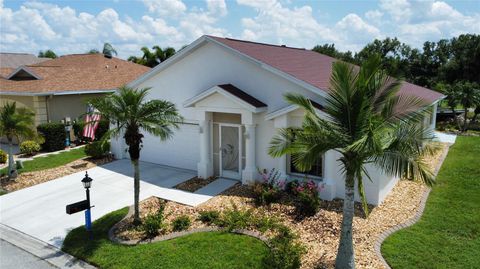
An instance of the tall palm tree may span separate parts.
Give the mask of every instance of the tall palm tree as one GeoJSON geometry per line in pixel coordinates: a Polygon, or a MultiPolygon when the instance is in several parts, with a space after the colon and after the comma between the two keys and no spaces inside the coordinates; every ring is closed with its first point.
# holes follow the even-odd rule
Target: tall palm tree
{"type": "Polygon", "coordinates": [[[112,124],[112,128],[107,132],[102,140],[105,141],[112,136],[117,137],[121,134],[123,134],[134,169],[134,219],[136,224],[140,223],[139,208],[140,178],[139,161],[141,148],[143,141],[144,133],[148,133],[158,137],[162,140],[166,140],[173,136],[173,129],[178,129],[178,124],[182,122],[183,118],[179,114],[173,103],[162,100],[146,100],[150,88],[138,89],[134,89],[129,87],[123,86],[115,93],[102,97],[91,100],[91,103],[103,117],[108,118],[112,124]]]}
{"type": "Polygon", "coordinates": [[[161,48],[159,47],[161,46],[156,45],[151,48],[155,50],[155,54],[158,61],[160,63],[166,60],[172,56],[176,53],[175,49],[171,47],[167,47],[163,49],[161,48]]]}
{"type": "Polygon", "coordinates": [[[6,137],[8,141],[9,146],[8,147],[8,174],[10,179],[15,178],[17,173],[16,172],[16,167],[14,164],[13,151],[13,140],[15,137],[18,141],[23,138],[30,138],[35,137],[36,133],[34,129],[34,112],[26,108],[16,108],[16,102],[12,103],[6,103],[0,111],[0,137],[6,137]]]}
{"type": "Polygon", "coordinates": [[[310,170],[313,164],[321,158],[324,152],[331,150],[337,151],[341,156],[339,160],[345,179],[345,192],[340,242],[335,265],[336,268],[354,268],[354,252],[352,238],[352,225],[354,213],[354,189],[356,181],[366,214],[368,214],[362,180],[369,177],[366,165],[372,164],[387,173],[397,176],[405,176],[409,179],[416,179],[430,185],[435,181],[423,157],[433,154],[435,147],[428,144],[424,146],[424,141],[432,137],[432,133],[421,124],[427,110],[422,100],[411,96],[399,95],[398,92],[401,82],[388,76],[382,71],[380,58],[376,56],[367,60],[359,70],[352,66],[343,62],[334,63],[330,90],[326,98],[325,111],[328,115],[328,119],[321,118],[316,112],[309,99],[297,94],[286,94],[286,100],[306,110],[301,128],[282,129],[272,140],[268,153],[275,157],[290,153],[295,167],[302,171],[310,170]]]}

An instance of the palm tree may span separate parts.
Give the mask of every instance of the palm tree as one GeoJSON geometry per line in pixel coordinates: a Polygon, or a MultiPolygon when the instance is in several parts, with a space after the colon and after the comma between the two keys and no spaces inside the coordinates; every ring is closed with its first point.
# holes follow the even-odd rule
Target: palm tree
{"type": "Polygon", "coordinates": [[[145,63],[144,65],[151,67],[154,67],[159,64],[158,60],[157,59],[157,55],[153,52],[150,51],[148,47],[142,47],[141,50],[143,53],[142,59],[145,63]]]}
{"type": "Polygon", "coordinates": [[[13,144],[13,140],[15,137],[18,141],[23,138],[30,138],[35,137],[36,133],[34,129],[34,113],[30,110],[26,108],[16,108],[16,102],[11,103],[6,103],[0,111],[0,137],[6,136],[9,145],[8,150],[8,171],[9,179],[15,178],[17,173],[16,172],[16,167],[14,164],[13,151],[12,153],[13,144]]]}
{"type": "Polygon", "coordinates": [[[132,62],[135,63],[143,65],[146,65],[146,63],[143,59],[142,57],[133,56],[129,56],[127,60],[132,62]]]}
{"type": "Polygon", "coordinates": [[[114,55],[113,54],[117,55],[117,52],[110,43],[104,43],[104,46],[102,52],[106,57],[110,58],[114,55]]]}
{"type": "Polygon", "coordinates": [[[123,134],[134,169],[134,217],[135,223],[140,224],[139,207],[140,175],[139,164],[140,152],[142,145],[143,133],[148,133],[158,137],[162,140],[166,140],[173,136],[173,129],[178,129],[178,124],[182,122],[183,118],[179,114],[173,103],[162,100],[146,100],[150,88],[139,89],[138,90],[124,86],[115,93],[102,97],[91,100],[91,104],[97,109],[102,116],[109,119],[112,127],[105,135],[102,139],[104,143],[111,136],[117,137],[121,134],[123,134]]]}
{"type": "Polygon", "coordinates": [[[156,45],[151,48],[155,50],[155,54],[158,61],[160,63],[166,60],[172,56],[176,53],[175,49],[171,47],[168,47],[163,49],[156,45]]]}
{"type": "Polygon", "coordinates": [[[290,153],[295,167],[302,171],[309,171],[313,164],[321,158],[324,152],[331,150],[337,151],[341,156],[339,160],[345,179],[345,192],[340,242],[335,265],[336,268],[354,268],[354,252],[352,238],[352,225],[354,213],[354,189],[356,181],[366,215],[368,214],[362,180],[369,177],[366,165],[371,163],[388,174],[419,180],[430,185],[435,181],[425,161],[425,156],[433,154],[435,147],[423,142],[432,136],[431,132],[421,124],[427,110],[422,100],[411,96],[399,95],[398,92],[401,82],[388,76],[382,71],[380,58],[376,56],[367,60],[359,70],[343,61],[334,63],[330,90],[326,98],[325,110],[329,119],[320,118],[309,99],[297,94],[286,94],[286,100],[306,110],[301,128],[283,129],[272,139],[268,154],[277,157],[290,153]]]}

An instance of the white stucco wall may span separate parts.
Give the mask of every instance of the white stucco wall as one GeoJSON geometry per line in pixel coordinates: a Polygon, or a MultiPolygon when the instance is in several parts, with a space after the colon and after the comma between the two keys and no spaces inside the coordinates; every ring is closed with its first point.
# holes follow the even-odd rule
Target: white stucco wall
{"type": "MultiPolygon", "coordinates": [[[[304,88],[266,70],[257,65],[214,44],[208,43],[137,86],[138,88],[151,87],[149,99],[164,99],[175,103],[180,112],[190,124],[182,127],[181,131],[176,132],[172,140],[160,143],[159,139],[145,134],[144,145],[141,154],[141,160],[190,169],[197,169],[196,164],[200,158],[199,120],[205,119],[205,115],[200,113],[198,109],[204,106],[214,106],[227,109],[231,113],[243,113],[238,104],[227,101],[221,96],[210,96],[207,100],[198,102],[195,108],[184,108],[185,101],[192,98],[216,85],[230,83],[268,105],[267,111],[254,114],[253,121],[256,126],[256,147],[255,156],[257,168],[279,168],[285,164],[285,159],[274,159],[268,155],[268,147],[271,139],[277,131],[274,120],[265,120],[265,115],[289,105],[284,100],[284,94],[288,92],[297,92],[319,103],[323,103],[322,97],[304,88]]],[[[324,169],[324,181],[328,186],[328,194],[323,197],[329,199],[336,197],[343,197],[344,189],[343,176],[339,166],[337,153],[330,151],[325,154],[324,169]]],[[[380,174],[375,168],[369,168],[373,183],[365,178],[365,188],[369,203],[378,204],[395,183],[391,178],[380,174]]],[[[294,111],[285,116],[285,122],[290,126],[300,126],[303,113],[299,111],[294,111]]],[[[113,141],[111,150],[121,156],[125,146],[113,141]]]]}

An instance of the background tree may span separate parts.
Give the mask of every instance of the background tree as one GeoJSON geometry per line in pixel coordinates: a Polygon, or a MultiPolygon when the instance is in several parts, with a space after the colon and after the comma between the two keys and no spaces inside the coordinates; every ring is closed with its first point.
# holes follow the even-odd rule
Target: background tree
{"type": "Polygon", "coordinates": [[[431,132],[420,124],[424,118],[426,109],[423,105],[423,101],[415,97],[397,94],[402,81],[391,78],[383,71],[380,57],[376,56],[367,60],[357,73],[352,65],[342,62],[334,63],[331,79],[331,89],[326,97],[325,112],[329,115],[328,119],[321,118],[316,112],[309,99],[297,94],[287,94],[286,98],[289,103],[297,105],[305,110],[304,120],[301,128],[283,129],[272,139],[268,154],[277,157],[290,153],[295,167],[301,171],[307,171],[329,150],[337,151],[341,155],[339,159],[345,178],[345,191],[340,241],[335,268],[355,268],[352,235],[352,227],[354,212],[354,190],[356,181],[364,209],[368,215],[362,179],[369,177],[366,165],[371,163],[387,174],[419,180],[430,185],[435,181],[423,157],[433,154],[434,149],[431,145],[423,146],[424,141],[432,137],[431,132]]]}
{"type": "Polygon", "coordinates": [[[17,142],[24,138],[31,138],[35,137],[36,133],[34,129],[34,113],[30,110],[26,108],[16,108],[16,102],[5,104],[3,108],[1,108],[0,113],[0,137],[6,137],[8,142],[8,173],[9,179],[15,178],[17,174],[13,156],[13,139],[17,139],[17,142]]]}
{"type": "Polygon", "coordinates": [[[104,46],[102,52],[105,56],[109,58],[113,57],[113,54],[117,55],[117,52],[110,43],[104,43],[104,46]]]}
{"type": "Polygon", "coordinates": [[[156,59],[158,60],[159,64],[160,63],[166,60],[172,56],[176,53],[175,49],[171,47],[167,47],[163,49],[156,45],[151,48],[155,50],[156,59]]]}
{"type": "Polygon", "coordinates": [[[49,49],[45,51],[41,51],[38,53],[38,57],[45,58],[49,58],[54,59],[58,57],[52,50],[49,49]]]}
{"type": "Polygon", "coordinates": [[[91,49],[86,53],[89,54],[98,54],[101,52],[97,49],[91,49]]]}
{"type": "Polygon", "coordinates": [[[317,45],[311,50],[337,59],[339,59],[347,62],[354,63],[355,63],[355,60],[351,51],[343,52],[341,52],[336,49],[334,44],[333,43],[331,44],[317,45]]]}
{"type": "Polygon", "coordinates": [[[117,137],[122,134],[128,147],[128,151],[134,170],[134,219],[136,224],[140,223],[139,207],[140,177],[139,158],[145,132],[158,137],[162,140],[166,140],[173,136],[173,130],[178,128],[178,124],[182,122],[183,118],[179,114],[173,103],[161,100],[146,100],[150,88],[146,88],[138,90],[124,86],[119,89],[118,93],[109,95],[91,100],[92,105],[105,117],[109,119],[113,127],[106,133],[103,142],[112,136],[117,137]]]}

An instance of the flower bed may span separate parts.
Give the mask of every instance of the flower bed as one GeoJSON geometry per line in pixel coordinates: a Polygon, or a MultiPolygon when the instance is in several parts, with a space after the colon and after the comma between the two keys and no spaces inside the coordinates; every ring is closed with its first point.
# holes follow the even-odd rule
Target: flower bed
{"type": "MultiPolygon", "coordinates": [[[[339,240],[343,200],[321,201],[318,212],[312,216],[298,216],[297,201],[283,191],[276,201],[268,205],[259,205],[255,200],[254,188],[238,184],[197,207],[192,207],[152,197],[141,202],[141,216],[144,217],[157,211],[161,204],[165,204],[164,213],[166,222],[171,223],[177,216],[186,215],[190,217],[191,224],[187,231],[196,229],[210,227],[199,219],[201,213],[210,210],[222,212],[231,210],[233,204],[241,211],[251,210],[253,214],[278,219],[280,223],[288,227],[298,236],[299,240],[306,249],[307,254],[303,255],[301,268],[333,268],[335,258],[339,240]]],[[[369,218],[365,218],[360,204],[355,204],[354,231],[355,260],[358,268],[383,268],[383,264],[376,255],[374,245],[378,236],[383,232],[396,225],[406,221],[415,215],[426,187],[420,183],[408,181],[399,181],[382,204],[370,210],[369,218]]],[[[146,238],[142,230],[135,228],[130,224],[133,219],[125,219],[120,223],[115,235],[126,240],[146,238]]],[[[431,167],[435,167],[447,145],[442,145],[443,149],[438,152],[436,157],[429,160],[431,167]]],[[[173,229],[169,228],[162,232],[168,235],[173,229]]],[[[267,231],[266,236],[271,238],[267,231]]]]}
{"type": "Polygon", "coordinates": [[[202,179],[197,177],[193,177],[195,178],[190,179],[175,186],[173,187],[180,190],[191,192],[194,192],[198,190],[212,182],[217,178],[213,177],[210,177],[206,179],[202,179]]]}

